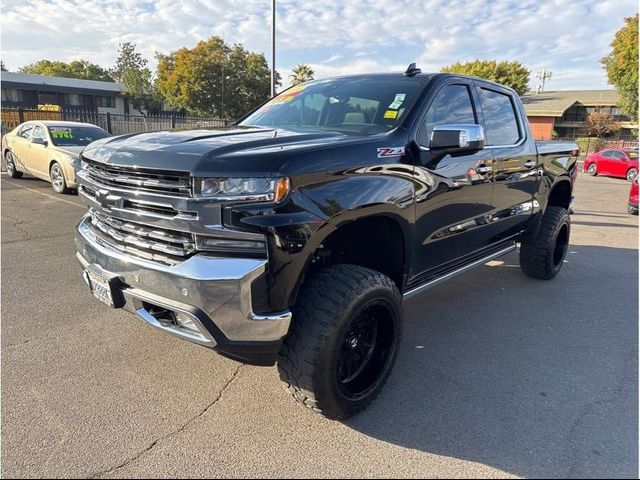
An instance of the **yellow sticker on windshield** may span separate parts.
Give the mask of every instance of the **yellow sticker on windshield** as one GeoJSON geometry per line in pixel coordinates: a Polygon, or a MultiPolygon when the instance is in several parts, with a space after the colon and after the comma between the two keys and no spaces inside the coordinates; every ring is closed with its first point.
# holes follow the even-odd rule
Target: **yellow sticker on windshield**
{"type": "Polygon", "coordinates": [[[290,101],[297,97],[306,87],[301,85],[295,86],[287,90],[281,94],[269,101],[268,104],[274,104],[285,103],[290,101]]]}
{"type": "Polygon", "coordinates": [[[387,119],[393,119],[397,118],[398,112],[397,110],[386,110],[384,114],[384,118],[387,119]]]}

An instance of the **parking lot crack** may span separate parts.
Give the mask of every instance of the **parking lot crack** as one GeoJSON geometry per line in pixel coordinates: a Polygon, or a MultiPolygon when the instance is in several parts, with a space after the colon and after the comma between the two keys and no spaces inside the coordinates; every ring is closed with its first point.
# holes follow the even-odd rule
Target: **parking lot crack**
{"type": "Polygon", "coordinates": [[[116,466],[95,473],[88,476],[88,478],[98,478],[118,471],[128,466],[139,459],[146,454],[151,451],[159,444],[165,440],[182,432],[190,425],[213,409],[222,399],[225,393],[230,387],[244,366],[244,363],[237,366],[232,375],[222,388],[215,398],[195,415],[190,418],[184,423],[177,428],[161,437],[154,440],[142,450],[116,466]]]}

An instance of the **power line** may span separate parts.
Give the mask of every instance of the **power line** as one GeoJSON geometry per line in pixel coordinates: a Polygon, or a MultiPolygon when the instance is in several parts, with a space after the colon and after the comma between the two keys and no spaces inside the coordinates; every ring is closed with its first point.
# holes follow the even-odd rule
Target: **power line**
{"type": "Polygon", "coordinates": [[[537,78],[542,81],[541,82],[537,89],[537,93],[541,93],[544,92],[544,88],[547,80],[550,80],[552,76],[552,72],[547,70],[546,68],[536,73],[536,78],[537,78]]]}

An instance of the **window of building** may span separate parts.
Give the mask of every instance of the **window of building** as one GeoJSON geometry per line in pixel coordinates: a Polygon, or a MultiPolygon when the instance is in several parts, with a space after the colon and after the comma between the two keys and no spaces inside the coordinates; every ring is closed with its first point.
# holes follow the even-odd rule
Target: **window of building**
{"type": "Polygon", "coordinates": [[[96,96],[96,104],[98,107],[115,108],[115,97],[113,96],[96,96]]]}
{"type": "Polygon", "coordinates": [[[38,104],[44,105],[47,104],[57,104],[59,103],[58,99],[58,95],[55,93],[43,92],[39,92],[38,95],[38,104]]]}
{"type": "Polygon", "coordinates": [[[18,102],[23,101],[23,94],[22,90],[15,89],[11,89],[1,88],[1,100],[3,101],[18,102]]]}
{"type": "Polygon", "coordinates": [[[486,129],[487,145],[512,145],[517,143],[520,138],[520,133],[516,113],[510,96],[499,92],[482,88],[480,91],[480,95],[483,113],[486,129]]]}

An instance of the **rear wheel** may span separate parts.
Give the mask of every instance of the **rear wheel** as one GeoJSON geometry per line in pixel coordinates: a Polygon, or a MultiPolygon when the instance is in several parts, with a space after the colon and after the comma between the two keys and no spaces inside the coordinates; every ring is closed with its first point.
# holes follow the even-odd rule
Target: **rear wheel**
{"type": "Polygon", "coordinates": [[[278,358],[278,367],[281,378],[296,401],[318,413],[332,419],[345,419],[366,408],[377,396],[384,386],[396,358],[401,334],[401,296],[394,282],[385,275],[370,269],[354,265],[343,264],[327,267],[311,277],[301,292],[294,310],[294,323],[278,358]]]}
{"type": "Polygon", "coordinates": [[[587,170],[587,173],[592,176],[596,176],[597,174],[597,167],[595,163],[591,163],[593,164],[590,164],[587,170]]]}
{"type": "Polygon", "coordinates": [[[547,280],[556,276],[562,267],[568,249],[570,233],[570,216],[566,209],[559,207],[548,207],[535,231],[528,234],[523,238],[520,253],[520,264],[524,273],[535,278],[547,280]]]}
{"type": "Polygon", "coordinates": [[[637,168],[631,168],[627,171],[626,175],[626,179],[631,182],[633,182],[637,176],[638,175],[638,171],[637,168]]]}
{"type": "Polygon", "coordinates": [[[17,170],[15,163],[15,158],[10,150],[5,151],[5,159],[8,176],[15,179],[21,178],[23,175],[23,173],[17,170]]]}
{"type": "Polygon", "coordinates": [[[66,184],[66,182],[62,168],[56,161],[51,165],[50,172],[50,176],[52,187],[56,193],[64,194],[70,191],[66,184]]]}

